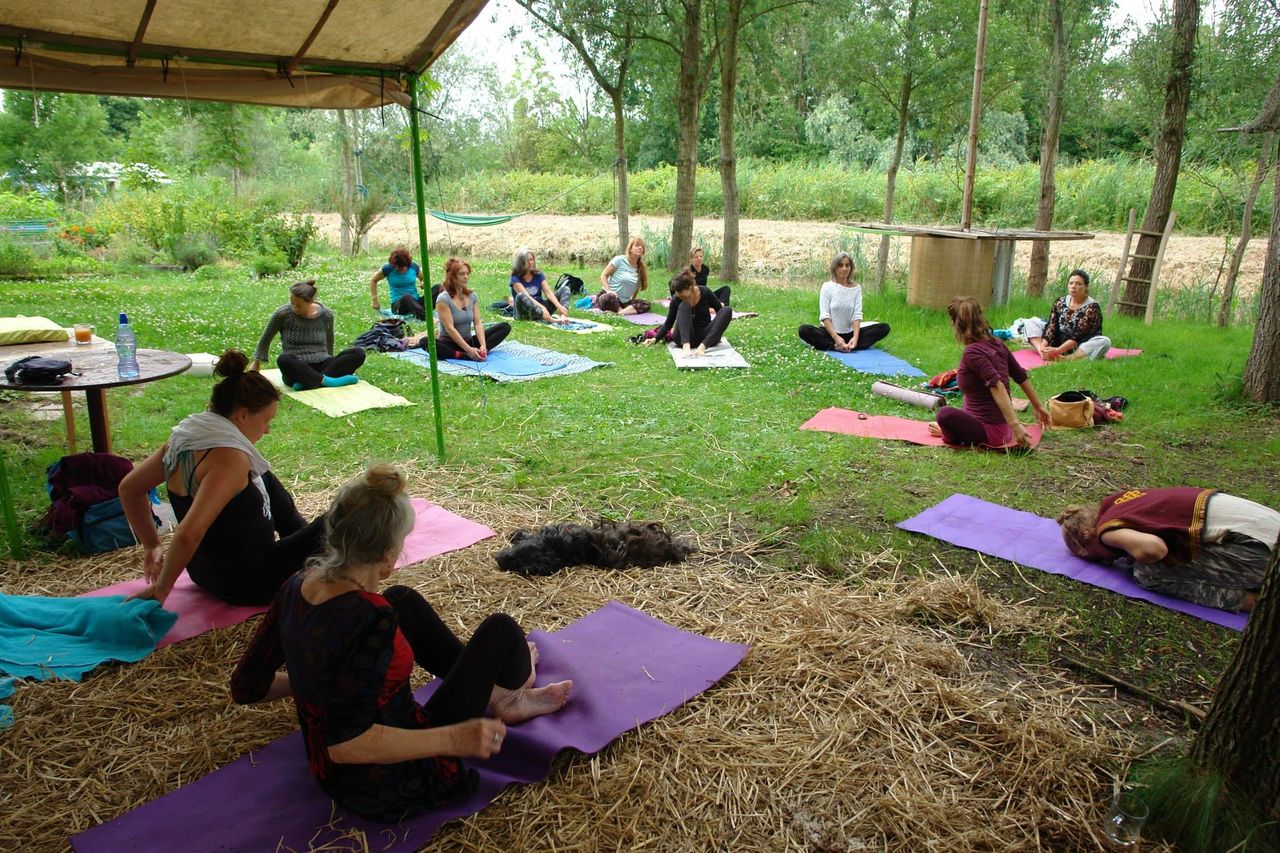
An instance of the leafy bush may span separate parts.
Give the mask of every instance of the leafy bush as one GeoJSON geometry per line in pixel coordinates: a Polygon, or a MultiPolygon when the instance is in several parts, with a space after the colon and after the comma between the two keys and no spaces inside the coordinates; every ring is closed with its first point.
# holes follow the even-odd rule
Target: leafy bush
{"type": "Polygon", "coordinates": [[[0,275],[29,275],[36,269],[36,257],[34,251],[28,246],[8,240],[0,240],[0,275]]]}
{"type": "Polygon", "coordinates": [[[255,277],[262,278],[277,275],[296,265],[289,263],[288,259],[284,254],[277,252],[265,252],[256,256],[249,262],[255,277]]]}
{"type": "Polygon", "coordinates": [[[261,233],[263,254],[267,255],[282,254],[289,268],[296,268],[301,264],[310,241],[319,232],[314,220],[310,215],[286,213],[272,217],[265,222],[261,233]]]}
{"type": "Polygon", "coordinates": [[[43,219],[53,221],[59,218],[60,212],[56,202],[34,193],[17,193],[0,190],[0,219],[13,220],[43,219]]]}
{"type": "Polygon", "coordinates": [[[217,263],[219,256],[216,242],[212,235],[206,234],[184,234],[173,240],[169,250],[170,255],[175,262],[191,270],[195,270],[203,266],[217,263]]]}

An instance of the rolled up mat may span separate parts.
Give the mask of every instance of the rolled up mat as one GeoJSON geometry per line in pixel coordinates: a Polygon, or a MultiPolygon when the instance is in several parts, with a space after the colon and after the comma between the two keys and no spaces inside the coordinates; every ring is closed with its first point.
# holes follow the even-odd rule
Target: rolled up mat
{"type": "Polygon", "coordinates": [[[937,408],[944,401],[939,395],[902,387],[889,382],[877,381],[870,387],[873,393],[930,410],[937,408]]]}

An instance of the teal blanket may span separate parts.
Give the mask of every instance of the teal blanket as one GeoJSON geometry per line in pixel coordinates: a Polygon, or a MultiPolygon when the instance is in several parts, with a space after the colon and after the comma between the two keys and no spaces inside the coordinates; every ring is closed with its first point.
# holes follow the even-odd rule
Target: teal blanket
{"type": "Polygon", "coordinates": [[[0,593],[0,675],[45,679],[58,678],[79,681],[86,672],[107,661],[135,662],[148,655],[177,619],[177,614],[166,611],[155,601],[134,600],[126,602],[123,596],[92,598],[63,598],[32,596],[14,596],[0,593]]]}

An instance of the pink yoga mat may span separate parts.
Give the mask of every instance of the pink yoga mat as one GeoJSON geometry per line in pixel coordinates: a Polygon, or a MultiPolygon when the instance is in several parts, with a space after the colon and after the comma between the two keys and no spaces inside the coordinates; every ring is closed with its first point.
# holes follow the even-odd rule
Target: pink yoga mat
{"type": "MultiPolygon", "coordinates": [[[[1013,352],[1014,358],[1023,368],[1028,370],[1044,366],[1047,364],[1035,349],[1020,349],[1013,352]]],[[[1144,350],[1139,349],[1121,349],[1112,347],[1105,355],[1106,360],[1140,355],[1144,350]]]]}
{"type": "MultiPolygon", "coordinates": [[[[823,410],[801,425],[801,429],[830,432],[855,436],[888,440],[901,440],[920,445],[947,446],[941,438],[931,435],[928,431],[929,422],[892,416],[866,415],[842,408],[832,407],[823,410]]],[[[1027,426],[1033,450],[1043,437],[1041,425],[1035,424],[1027,426]]],[[[1005,448],[985,448],[990,449],[1009,449],[1005,448]]]]}
{"type": "MultiPolygon", "coordinates": [[[[424,499],[414,497],[415,525],[405,542],[404,548],[396,567],[400,568],[451,551],[463,549],[495,534],[491,528],[464,518],[424,499]]],[[[192,582],[184,569],[164,605],[165,609],[178,614],[178,620],[159,643],[159,647],[183,641],[208,631],[240,623],[266,610],[266,606],[242,606],[228,604],[201,589],[192,582]]],[[[138,578],[86,593],[82,597],[97,597],[111,595],[131,595],[147,587],[145,580],[138,578]]]]}

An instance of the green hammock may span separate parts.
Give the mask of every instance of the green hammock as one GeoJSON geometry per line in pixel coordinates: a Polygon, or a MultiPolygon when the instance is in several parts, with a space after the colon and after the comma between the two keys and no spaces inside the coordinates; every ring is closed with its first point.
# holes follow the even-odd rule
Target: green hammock
{"type": "Polygon", "coordinates": [[[480,227],[497,225],[506,223],[523,214],[495,215],[475,215],[450,213],[429,208],[428,212],[434,217],[447,223],[463,226],[480,227]]]}

